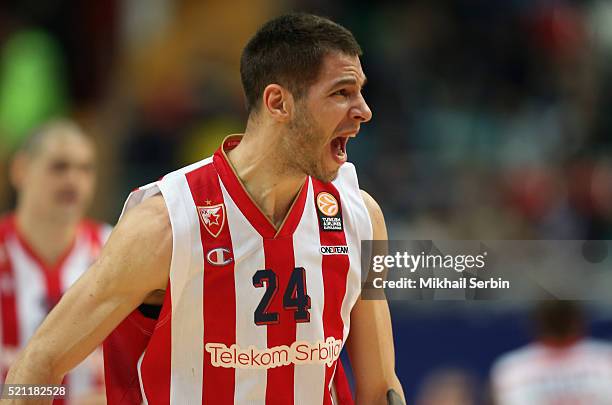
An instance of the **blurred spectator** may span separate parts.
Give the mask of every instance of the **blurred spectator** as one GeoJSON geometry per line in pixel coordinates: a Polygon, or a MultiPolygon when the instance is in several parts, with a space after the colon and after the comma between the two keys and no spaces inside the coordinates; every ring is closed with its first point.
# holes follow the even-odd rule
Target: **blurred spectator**
{"type": "MultiPolygon", "coordinates": [[[[0,218],[0,375],[4,378],[19,349],[28,341],[48,313],[60,299],[62,295],[94,261],[110,232],[110,226],[89,220],[83,217],[92,200],[95,183],[95,154],[92,142],[74,123],[67,121],[51,121],[25,141],[15,156],[11,168],[11,179],[18,195],[16,210],[0,218]]],[[[65,378],[72,400],[97,397],[96,403],[104,404],[103,389],[103,371],[100,350],[92,355],[65,378]]]]}
{"type": "Polygon", "coordinates": [[[534,316],[536,338],[535,342],[504,355],[494,365],[491,376],[493,395],[496,405],[547,405],[552,404],[605,405],[612,404],[612,345],[586,337],[586,320],[580,306],[572,301],[544,301],[535,309],[534,316]]]}

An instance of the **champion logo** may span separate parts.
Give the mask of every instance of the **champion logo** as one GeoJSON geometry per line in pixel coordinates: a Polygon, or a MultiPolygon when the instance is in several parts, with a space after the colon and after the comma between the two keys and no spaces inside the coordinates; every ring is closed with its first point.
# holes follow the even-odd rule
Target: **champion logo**
{"type": "Polygon", "coordinates": [[[335,197],[331,194],[327,192],[320,192],[317,196],[317,205],[320,212],[326,216],[331,217],[335,216],[338,212],[339,206],[337,201],[335,197]]]}
{"type": "Polygon", "coordinates": [[[224,225],[225,221],[225,207],[223,203],[214,205],[206,206],[198,206],[197,210],[203,225],[210,235],[216,238],[220,233],[224,225]]]}
{"type": "Polygon", "coordinates": [[[226,248],[216,248],[211,250],[206,254],[206,258],[208,262],[212,265],[217,266],[223,266],[229,264],[234,260],[231,256],[231,251],[226,248]]]}

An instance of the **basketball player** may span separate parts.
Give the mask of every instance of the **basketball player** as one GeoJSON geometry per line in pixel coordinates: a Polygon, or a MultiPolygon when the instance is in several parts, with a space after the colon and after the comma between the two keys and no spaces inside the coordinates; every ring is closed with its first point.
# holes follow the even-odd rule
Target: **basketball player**
{"type": "Polygon", "coordinates": [[[612,398],[612,345],[585,337],[585,320],[579,307],[571,301],[545,301],[536,309],[537,341],[502,356],[494,366],[492,376],[493,393],[496,405],[513,405],[517,404],[546,405],[551,404],[604,405],[611,404],[612,398]]]}
{"type": "MultiPolygon", "coordinates": [[[[92,263],[99,254],[102,244],[110,232],[109,226],[82,219],[91,200],[95,184],[94,152],[92,143],[75,124],[68,121],[54,121],[46,125],[29,138],[16,154],[11,169],[11,179],[18,195],[16,210],[0,219],[0,372],[3,382],[10,365],[17,352],[28,341],[49,311],[55,306],[61,296],[92,263]]],[[[74,397],[79,397],[103,394],[102,353],[98,353],[98,365],[94,356],[69,374],[65,380],[74,397]]]]}
{"type": "Polygon", "coordinates": [[[355,377],[357,404],[403,404],[403,392],[394,370],[394,349],[387,301],[360,300],[360,240],[388,238],[382,213],[373,198],[359,190],[354,167],[347,162],[347,144],[373,115],[360,92],[366,80],[359,61],[360,48],[350,32],[332,21],[312,15],[294,14],[280,17],[265,24],[248,43],[241,57],[241,72],[249,116],[244,136],[228,136],[214,156],[167,175],[162,180],[138,189],[128,197],[123,215],[97,263],[74,285],[46,320],[10,372],[8,383],[59,383],[66,372],[110,334],[105,345],[108,404],[145,402],[151,404],[329,404],[352,400],[340,392],[346,385],[337,357],[346,343],[355,377]],[[154,305],[163,305],[152,330],[145,324],[154,305]]]}

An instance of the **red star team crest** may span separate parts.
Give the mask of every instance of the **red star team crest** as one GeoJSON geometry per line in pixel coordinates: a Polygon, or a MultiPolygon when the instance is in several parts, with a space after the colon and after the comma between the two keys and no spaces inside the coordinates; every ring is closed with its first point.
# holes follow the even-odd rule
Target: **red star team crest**
{"type": "Polygon", "coordinates": [[[216,238],[220,233],[224,225],[225,221],[225,208],[223,203],[209,206],[198,206],[197,209],[201,220],[203,224],[206,229],[212,236],[216,238]]]}

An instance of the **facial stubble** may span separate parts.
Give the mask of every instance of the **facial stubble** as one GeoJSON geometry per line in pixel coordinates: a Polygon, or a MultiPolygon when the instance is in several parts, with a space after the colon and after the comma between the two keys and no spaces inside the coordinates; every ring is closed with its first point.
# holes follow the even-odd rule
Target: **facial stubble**
{"type": "Polygon", "coordinates": [[[294,117],[288,126],[288,130],[283,143],[286,158],[286,173],[302,173],[313,177],[316,179],[326,183],[335,179],[337,175],[337,168],[332,170],[324,168],[323,162],[325,158],[325,152],[329,153],[329,140],[323,129],[318,126],[314,117],[304,104],[299,101],[296,105],[294,117]]]}

